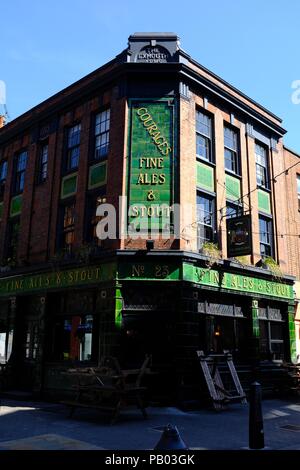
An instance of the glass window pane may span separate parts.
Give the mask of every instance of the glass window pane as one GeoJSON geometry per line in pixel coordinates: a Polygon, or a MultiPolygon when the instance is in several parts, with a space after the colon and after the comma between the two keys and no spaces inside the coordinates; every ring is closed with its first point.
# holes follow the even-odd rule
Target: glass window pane
{"type": "Polygon", "coordinates": [[[54,329],[54,348],[53,352],[56,359],[63,360],[90,361],[92,357],[93,318],[92,315],[76,315],[66,318],[59,318],[55,320],[54,329]]]}
{"type": "Polygon", "coordinates": [[[81,124],[77,124],[79,125],[74,126],[69,129],[68,136],[68,147],[70,148],[76,145],[79,145],[80,141],[80,138],[81,124]]]}
{"type": "Polygon", "coordinates": [[[225,126],[224,129],[224,143],[225,147],[227,147],[235,151],[237,151],[237,134],[234,130],[229,128],[225,126]]]}
{"type": "Polygon", "coordinates": [[[209,161],[210,161],[210,151],[209,140],[208,138],[201,135],[197,134],[196,139],[196,144],[197,146],[196,151],[197,155],[209,161]]]}
{"type": "Polygon", "coordinates": [[[208,137],[211,138],[211,118],[208,116],[204,114],[199,111],[197,111],[196,114],[196,131],[199,133],[203,134],[203,135],[208,137]]]}
{"type": "Polygon", "coordinates": [[[255,148],[256,162],[262,164],[260,165],[266,166],[266,149],[263,147],[257,144],[255,144],[255,148]]]}
{"type": "Polygon", "coordinates": [[[198,225],[197,229],[198,247],[200,248],[205,241],[213,241],[214,237],[214,213],[213,215],[214,207],[214,202],[213,198],[201,194],[197,194],[197,219],[198,225]]]}
{"type": "Polygon", "coordinates": [[[226,148],[225,149],[225,168],[235,173],[236,173],[236,153],[226,148]]]}
{"type": "Polygon", "coordinates": [[[267,182],[266,177],[266,169],[260,165],[258,164],[256,164],[256,171],[257,183],[258,185],[266,187],[267,182]]]}
{"type": "Polygon", "coordinates": [[[94,159],[98,159],[104,156],[108,153],[109,136],[110,122],[110,109],[109,109],[97,114],[95,118],[95,148],[94,159]]]}
{"type": "Polygon", "coordinates": [[[297,193],[300,194],[300,175],[297,175],[297,193]]]}

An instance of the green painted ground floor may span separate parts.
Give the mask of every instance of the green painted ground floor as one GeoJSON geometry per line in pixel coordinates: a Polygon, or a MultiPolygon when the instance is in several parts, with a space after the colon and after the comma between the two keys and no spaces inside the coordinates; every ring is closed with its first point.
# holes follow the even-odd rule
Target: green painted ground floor
{"type": "Polygon", "coordinates": [[[157,373],[161,388],[167,392],[176,390],[197,368],[196,351],[215,352],[230,351],[237,363],[250,364],[267,361],[296,361],[293,279],[288,277],[276,282],[267,271],[259,268],[246,268],[233,263],[224,263],[212,268],[207,266],[207,260],[201,255],[179,252],[138,252],[125,251],[114,253],[111,257],[95,260],[87,266],[60,266],[11,276],[7,275],[0,277],[0,363],[7,363],[11,372],[8,386],[14,389],[32,391],[38,394],[57,394],[65,392],[71,388],[71,379],[61,372],[71,366],[97,365],[105,355],[117,356],[122,366],[128,368],[140,366],[146,354],[152,354],[152,367],[157,373]]]}

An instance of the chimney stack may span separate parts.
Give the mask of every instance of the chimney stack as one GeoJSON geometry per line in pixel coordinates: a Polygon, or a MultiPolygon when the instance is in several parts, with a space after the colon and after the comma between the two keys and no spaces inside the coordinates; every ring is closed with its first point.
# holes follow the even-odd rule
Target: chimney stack
{"type": "Polygon", "coordinates": [[[5,124],[5,117],[2,115],[0,115],[0,128],[2,128],[5,124]]]}

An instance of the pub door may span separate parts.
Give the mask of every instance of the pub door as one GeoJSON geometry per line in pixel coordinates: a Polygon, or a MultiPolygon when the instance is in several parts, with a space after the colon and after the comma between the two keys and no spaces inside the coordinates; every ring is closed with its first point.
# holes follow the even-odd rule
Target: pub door
{"type": "Polygon", "coordinates": [[[39,325],[38,316],[28,313],[23,314],[20,311],[17,319],[18,325],[18,339],[16,355],[16,361],[15,368],[16,366],[15,381],[17,389],[24,391],[33,391],[36,378],[39,341],[39,325]]]}

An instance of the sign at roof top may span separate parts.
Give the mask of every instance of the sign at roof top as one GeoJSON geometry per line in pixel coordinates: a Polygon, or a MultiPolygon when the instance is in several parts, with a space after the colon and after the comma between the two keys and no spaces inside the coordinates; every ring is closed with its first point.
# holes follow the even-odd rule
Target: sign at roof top
{"type": "Polygon", "coordinates": [[[137,56],[137,62],[158,63],[165,63],[169,61],[171,57],[169,52],[164,48],[164,47],[156,45],[158,46],[149,46],[143,47],[137,56]]]}

